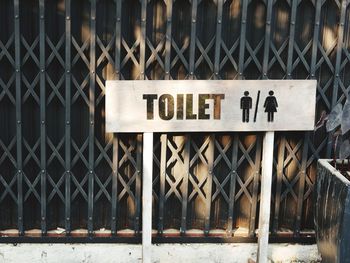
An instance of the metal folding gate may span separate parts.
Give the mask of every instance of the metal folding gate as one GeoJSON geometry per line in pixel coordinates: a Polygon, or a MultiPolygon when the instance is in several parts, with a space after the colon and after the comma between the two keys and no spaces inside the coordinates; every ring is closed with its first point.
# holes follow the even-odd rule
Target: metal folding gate
{"type": "MultiPolygon", "coordinates": [[[[142,135],[106,135],[104,124],[104,92],[106,79],[318,79],[317,112],[328,111],[336,104],[345,100],[350,82],[349,65],[349,0],[342,0],[97,0],[0,0],[0,236],[114,236],[123,237],[139,235],[141,218],[142,135]]],[[[219,133],[215,134],[157,134],[154,147],[154,228],[160,237],[178,236],[182,238],[190,236],[216,236],[224,240],[228,237],[254,237],[257,225],[259,196],[259,182],[262,141],[260,133],[219,133]]],[[[317,133],[277,133],[275,147],[271,231],[276,236],[299,237],[313,232],[312,194],[315,177],[315,161],[320,157],[329,157],[331,153],[330,139],[321,131],[317,133]]]]}

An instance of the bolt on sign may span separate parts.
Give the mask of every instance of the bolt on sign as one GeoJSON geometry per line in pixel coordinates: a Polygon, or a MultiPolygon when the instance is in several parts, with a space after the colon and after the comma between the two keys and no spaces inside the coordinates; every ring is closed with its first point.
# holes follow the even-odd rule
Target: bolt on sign
{"type": "Polygon", "coordinates": [[[199,132],[233,131],[283,131],[312,130],[314,125],[316,98],[316,81],[312,80],[183,80],[179,81],[153,80],[151,81],[107,81],[106,94],[106,126],[107,132],[123,133],[128,132],[199,132]]]}

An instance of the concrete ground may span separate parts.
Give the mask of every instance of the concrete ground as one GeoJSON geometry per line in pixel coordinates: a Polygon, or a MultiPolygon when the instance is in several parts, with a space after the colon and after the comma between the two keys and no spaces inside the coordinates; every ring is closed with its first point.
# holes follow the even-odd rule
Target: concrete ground
{"type": "MultiPolygon", "coordinates": [[[[0,262],[13,263],[24,263],[28,262],[33,263],[38,262],[42,263],[46,262],[59,263],[67,262],[78,263],[102,263],[113,262],[122,263],[141,262],[141,245],[115,244],[0,244],[0,262]]],[[[254,262],[256,258],[257,245],[246,243],[234,244],[169,244],[153,245],[152,250],[152,262],[170,263],[181,262],[207,263],[211,262],[216,263],[225,262],[254,262]]],[[[317,245],[283,244],[271,244],[269,247],[269,259],[273,262],[320,262],[320,257],[317,251],[317,245]]]]}

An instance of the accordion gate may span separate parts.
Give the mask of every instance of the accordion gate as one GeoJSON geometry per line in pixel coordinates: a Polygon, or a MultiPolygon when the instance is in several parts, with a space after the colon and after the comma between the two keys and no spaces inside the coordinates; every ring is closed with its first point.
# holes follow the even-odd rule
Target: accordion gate
{"type": "MultiPolygon", "coordinates": [[[[138,237],[141,229],[142,135],[115,135],[104,132],[105,79],[314,79],[318,80],[317,95],[317,116],[345,99],[349,89],[349,1],[325,0],[241,0],[123,0],[86,0],[82,1],[62,0],[1,0],[0,5],[0,230],[1,236],[37,236],[54,235],[105,236],[138,237]]],[[[157,134],[154,141],[153,226],[159,236],[197,236],[219,236],[224,240],[228,237],[254,237],[257,226],[262,145],[262,133],[232,133],[192,134],[157,134]]],[[[331,156],[330,138],[321,132],[276,133],[272,200],[271,227],[272,235],[298,237],[313,233],[312,194],[315,177],[315,162],[318,158],[331,156]]]]}

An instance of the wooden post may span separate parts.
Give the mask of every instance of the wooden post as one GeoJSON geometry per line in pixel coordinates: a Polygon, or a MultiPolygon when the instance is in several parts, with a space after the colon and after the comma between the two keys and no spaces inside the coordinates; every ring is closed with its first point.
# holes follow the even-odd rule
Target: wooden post
{"type": "Polygon", "coordinates": [[[267,263],[268,259],[268,246],[269,228],[271,200],[272,171],[273,165],[273,158],[274,136],[274,131],[270,131],[265,133],[263,141],[262,169],[261,184],[260,212],[259,221],[258,247],[257,262],[262,263],[267,263]]]}
{"type": "Polygon", "coordinates": [[[142,202],[142,263],[151,263],[151,249],[152,227],[152,184],[153,162],[153,133],[143,133],[143,177],[142,202]]]}

